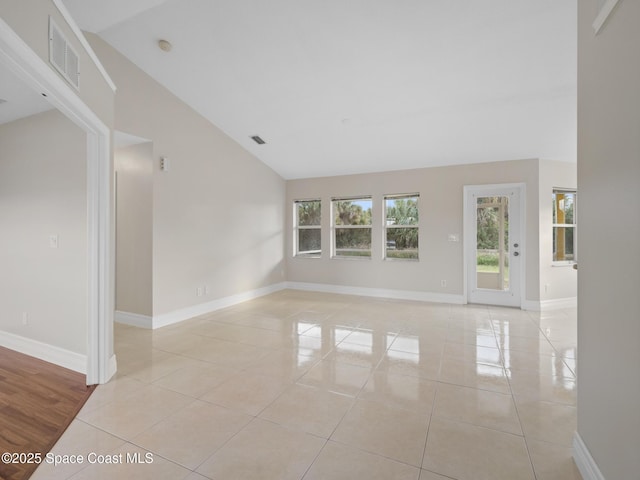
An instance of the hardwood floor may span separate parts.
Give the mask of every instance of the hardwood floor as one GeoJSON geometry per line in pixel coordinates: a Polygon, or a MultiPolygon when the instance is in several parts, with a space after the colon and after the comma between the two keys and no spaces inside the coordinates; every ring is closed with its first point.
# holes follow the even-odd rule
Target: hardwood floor
{"type": "MultiPolygon", "coordinates": [[[[44,457],[67,427],[94,390],[95,386],[87,387],[85,383],[85,375],[0,347],[0,453],[40,453],[44,457]]],[[[6,463],[0,460],[0,480],[20,480],[29,478],[37,466],[37,463],[6,463]]]]}

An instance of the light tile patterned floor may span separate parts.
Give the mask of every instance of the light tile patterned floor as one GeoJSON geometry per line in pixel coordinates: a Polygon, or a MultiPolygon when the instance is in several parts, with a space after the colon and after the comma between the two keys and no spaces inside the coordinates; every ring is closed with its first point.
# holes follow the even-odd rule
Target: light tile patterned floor
{"type": "Polygon", "coordinates": [[[57,455],[83,455],[84,464],[41,465],[32,479],[92,479],[96,478],[314,480],[320,479],[505,480],[580,480],[571,456],[571,443],[576,424],[576,310],[536,313],[498,307],[449,305],[387,300],[287,290],[155,331],[117,325],[115,332],[119,374],[109,383],[99,387],[53,450],[57,455]],[[123,459],[123,464],[89,463],[89,460],[123,459]],[[104,457],[86,457],[91,452],[104,457]]]}

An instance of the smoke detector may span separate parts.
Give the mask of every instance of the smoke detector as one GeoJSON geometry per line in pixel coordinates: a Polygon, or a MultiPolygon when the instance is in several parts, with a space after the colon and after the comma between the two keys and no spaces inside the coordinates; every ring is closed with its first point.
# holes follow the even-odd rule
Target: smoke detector
{"type": "Polygon", "coordinates": [[[170,52],[172,49],[172,44],[168,41],[164,39],[160,39],[159,41],[158,39],[158,44],[159,48],[165,52],[170,52]]]}

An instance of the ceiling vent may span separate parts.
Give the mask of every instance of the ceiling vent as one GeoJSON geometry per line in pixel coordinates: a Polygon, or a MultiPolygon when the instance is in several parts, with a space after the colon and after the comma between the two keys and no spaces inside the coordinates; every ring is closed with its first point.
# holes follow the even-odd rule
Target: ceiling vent
{"type": "Polygon", "coordinates": [[[266,143],[260,136],[256,135],[252,136],[251,135],[251,139],[253,139],[257,144],[261,145],[266,143]]]}
{"type": "Polygon", "coordinates": [[[60,29],[55,23],[51,17],[49,17],[49,58],[50,62],[63,77],[73,86],[79,90],[79,56],[69,43],[60,29]]]}

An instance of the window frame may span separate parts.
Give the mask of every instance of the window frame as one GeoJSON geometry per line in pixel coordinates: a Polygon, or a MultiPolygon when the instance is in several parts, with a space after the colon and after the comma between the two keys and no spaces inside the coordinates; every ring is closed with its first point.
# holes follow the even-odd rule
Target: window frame
{"type": "Polygon", "coordinates": [[[419,262],[420,260],[419,252],[420,220],[420,193],[408,193],[406,194],[387,194],[383,196],[383,253],[382,258],[386,261],[408,261],[419,262]],[[417,258],[411,258],[389,257],[387,252],[388,230],[390,229],[415,229],[418,235],[418,239],[417,258]],[[387,206],[387,200],[408,199],[413,199],[416,198],[416,204],[418,211],[417,223],[409,225],[396,224],[390,225],[388,223],[387,206]]]}
{"type": "MultiPolygon", "coordinates": [[[[578,198],[577,189],[571,188],[553,188],[552,192],[553,208],[551,216],[552,216],[552,236],[551,245],[552,266],[570,266],[576,264],[578,260],[578,228],[577,224],[578,198]],[[573,229],[573,260],[555,260],[554,258],[555,252],[553,247],[556,236],[555,232],[557,228],[569,228],[573,229]],[[569,224],[565,223],[560,223],[554,222],[554,215],[557,203],[556,196],[558,194],[572,194],[574,198],[573,201],[573,223],[569,224]]],[[[555,216],[557,221],[557,213],[555,216]]]]}
{"type": "MultiPolygon", "coordinates": [[[[364,260],[370,260],[373,256],[373,220],[374,204],[372,195],[361,195],[357,196],[340,196],[331,198],[331,259],[364,260]],[[369,255],[338,255],[336,237],[338,230],[346,230],[349,229],[368,229],[370,233],[370,242],[369,255]],[[335,206],[336,202],[343,202],[345,201],[355,202],[360,201],[369,201],[371,204],[371,210],[370,223],[367,225],[336,225],[335,206]]],[[[367,251],[363,249],[355,249],[352,251],[367,251]]]]}
{"type": "Polygon", "coordinates": [[[293,200],[294,232],[293,231],[294,239],[293,257],[298,258],[321,258],[323,253],[322,246],[322,200],[319,198],[313,198],[311,199],[299,199],[293,200]],[[320,221],[318,225],[299,225],[299,219],[298,208],[300,204],[306,203],[310,203],[313,202],[318,202],[320,205],[320,221]],[[300,252],[300,230],[320,230],[320,250],[315,253],[309,253],[317,251],[300,252]]]}

